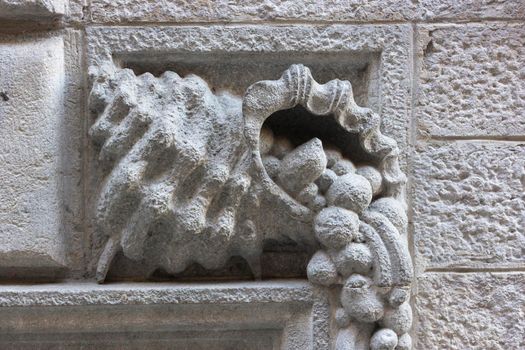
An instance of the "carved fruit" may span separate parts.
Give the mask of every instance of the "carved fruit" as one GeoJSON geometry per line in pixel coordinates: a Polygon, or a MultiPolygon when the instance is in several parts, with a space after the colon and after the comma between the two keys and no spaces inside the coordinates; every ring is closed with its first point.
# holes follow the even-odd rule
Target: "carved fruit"
{"type": "Polygon", "coordinates": [[[341,176],[351,173],[355,173],[355,168],[354,164],[350,161],[346,159],[340,159],[332,168],[336,175],[341,176]]]}
{"type": "Polygon", "coordinates": [[[326,196],[328,205],[338,206],[360,213],[369,205],[372,199],[372,189],[368,180],[362,176],[353,173],[340,176],[327,191],[326,196]]]}
{"type": "Polygon", "coordinates": [[[279,182],[286,191],[292,194],[297,194],[309,184],[315,181],[323,172],[326,166],[326,157],[323,150],[321,140],[315,138],[301,145],[286,155],[281,162],[278,176],[279,182]]]}
{"type": "Polygon", "coordinates": [[[395,199],[390,197],[384,197],[376,200],[370,204],[369,209],[380,213],[387,217],[388,219],[400,233],[406,232],[408,221],[406,213],[401,203],[395,199]]]}
{"type": "Polygon", "coordinates": [[[359,218],[356,213],[339,207],[329,207],[320,211],[314,220],[314,229],[316,237],[320,243],[329,248],[337,249],[342,247],[353,240],[359,229],[359,218]]]}
{"type": "Polygon", "coordinates": [[[359,166],[356,170],[356,174],[360,175],[366,178],[370,183],[372,188],[372,192],[374,196],[380,193],[382,189],[382,176],[378,170],[375,167],[371,166],[359,166]]]}
{"type": "Polygon", "coordinates": [[[341,303],[344,308],[351,318],[361,322],[371,323],[379,320],[383,317],[384,309],[384,305],[376,291],[371,288],[371,279],[355,274],[348,278],[343,287],[341,294],[341,303]]]}
{"type": "Polygon", "coordinates": [[[363,243],[349,243],[340,251],[333,255],[333,259],[339,273],[344,276],[348,276],[355,273],[366,275],[371,269],[373,262],[373,257],[371,252],[367,245],[363,243]]]}
{"type": "Polygon", "coordinates": [[[370,344],[370,350],[394,350],[398,342],[398,338],[396,334],[392,330],[388,329],[381,329],[374,333],[371,339],[370,344]]]}
{"type": "Polygon", "coordinates": [[[338,176],[330,169],[325,169],[322,175],[316,180],[316,184],[318,185],[319,189],[322,193],[325,193],[328,189],[336,180],[338,176]]]}
{"type": "Polygon", "coordinates": [[[406,333],[399,337],[398,343],[395,349],[396,350],[408,350],[412,349],[412,340],[411,336],[407,333],[406,333]]]}
{"type": "Polygon", "coordinates": [[[335,267],[330,258],[326,253],[322,251],[317,251],[311,259],[307,267],[307,274],[308,278],[311,282],[327,286],[336,283],[338,279],[338,275],[335,267]]]}

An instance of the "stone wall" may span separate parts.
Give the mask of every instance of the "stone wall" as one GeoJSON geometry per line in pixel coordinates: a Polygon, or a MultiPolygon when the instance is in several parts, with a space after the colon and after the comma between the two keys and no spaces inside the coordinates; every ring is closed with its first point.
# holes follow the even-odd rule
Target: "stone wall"
{"type": "Polygon", "coordinates": [[[88,131],[93,123],[87,101],[93,82],[88,69],[109,61],[138,73],[172,70],[182,75],[196,72],[217,90],[226,89],[242,95],[247,87],[258,80],[275,79],[292,63],[308,65],[321,84],[335,78],[351,80],[356,101],[382,116],[382,133],[398,141],[401,168],[407,176],[408,241],[415,272],[411,302],[414,320],[411,332],[414,349],[525,349],[525,2],[520,0],[476,1],[387,0],[263,1],[30,0],[0,0],[0,279],[0,304],[7,315],[0,320],[0,348],[35,348],[36,344],[79,346],[76,333],[115,332],[107,338],[84,336],[87,345],[114,341],[114,348],[132,348],[125,332],[161,332],[159,338],[144,336],[135,343],[166,348],[178,337],[168,332],[176,327],[182,338],[203,337],[188,328],[213,325],[230,316],[230,329],[217,335],[218,343],[196,342],[192,348],[208,347],[212,344],[236,344],[234,349],[247,347],[234,327],[245,321],[252,325],[253,348],[327,348],[331,338],[327,317],[330,297],[305,282],[244,282],[238,286],[217,284],[209,294],[179,287],[174,291],[154,283],[127,283],[118,287],[93,286],[92,196],[98,177],[88,131]],[[184,329],[170,317],[167,310],[181,314],[187,325],[184,329]],[[53,306],[76,306],[77,314],[66,314],[53,306]],[[67,338],[49,320],[69,325],[67,338]],[[119,308],[112,317],[99,310],[114,304],[119,308]],[[120,317],[129,327],[122,329],[113,324],[120,317]],[[30,339],[33,343],[18,343],[17,335],[30,339]],[[303,331],[312,318],[314,332],[303,331]],[[215,320],[201,322],[209,311],[215,320]],[[199,309],[199,303],[212,304],[210,309],[199,309]],[[183,308],[170,309],[179,302],[183,308]],[[259,318],[249,314],[257,309],[259,318]]]}

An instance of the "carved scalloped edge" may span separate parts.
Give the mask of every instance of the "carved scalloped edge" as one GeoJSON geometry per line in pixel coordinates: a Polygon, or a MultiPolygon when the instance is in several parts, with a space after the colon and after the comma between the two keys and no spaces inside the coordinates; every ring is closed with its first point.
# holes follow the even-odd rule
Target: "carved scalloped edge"
{"type": "MultiPolygon", "coordinates": [[[[332,116],[348,132],[357,134],[363,150],[379,161],[379,169],[383,178],[384,199],[392,198],[404,213],[406,208],[404,193],[406,178],[399,166],[399,151],[396,141],[382,134],[380,130],[381,117],[370,109],[358,106],[353,97],[351,82],[336,79],[320,85],[313,78],[309,69],[301,64],[292,66],[283,73],[279,80],[260,81],[249,87],[243,99],[243,112],[245,119],[245,134],[252,148],[256,164],[262,169],[262,161],[258,151],[259,133],[264,122],[270,115],[280,110],[289,109],[300,104],[313,114],[324,116],[332,116]]],[[[338,313],[346,316],[334,316],[340,329],[334,343],[337,350],[366,348],[381,349],[395,338],[395,345],[384,348],[400,350],[411,349],[411,339],[407,332],[406,322],[411,323],[410,318],[411,310],[407,300],[409,287],[413,278],[413,267],[408,249],[402,240],[407,227],[395,227],[390,216],[376,206],[365,210],[360,216],[361,231],[369,241],[375,264],[373,282],[358,274],[352,275],[343,283],[341,277],[322,279],[315,281],[310,278],[311,282],[327,286],[344,285],[340,290],[343,295],[360,289],[362,304],[381,305],[368,315],[381,314],[373,319],[349,321],[347,313],[339,306],[338,313]],[[389,320],[383,320],[383,313],[388,313],[398,315],[389,320]],[[374,333],[374,325],[377,321],[384,328],[374,333]],[[395,329],[399,339],[389,327],[395,329]],[[381,302],[378,298],[386,300],[381,302]]],[[[332,264],[328,255],[331,247],[324,247],[311,260],[319,259],[314,264],[332,264]]],[[[269,189],[275,191],[277,184],[272,184],[269,189]]],[[[394,214],[395,219],[402,215],[394,214]]]]}
{"type": "Polygon", "coordinates": [[[247,128],[246,135],[255,147],[258,141],[258,134],[264,120],[276,111],[291,108],[297,105],[302,105],[310,112],[317,115],[333,115],[342,127],[349,132],[359,134],[360,143],[365,151],[369,154],[380,159],[380,167],[386,186],[386,195],[394,197],[405,206],[404,193],[406,177],[399,167],[399,151],[396,141],[389,137],[382,134],[380,130],[381,117],[369,108],[359,107],[354,100],[351,82],[337,79],[329,81],[325,84],[319,84],[313,79],[310,69],[300,64],[295,64],[285,71],[279,80],[269,80],[257,82],[249,87],[243,99],[243,111],[247,128]]]}

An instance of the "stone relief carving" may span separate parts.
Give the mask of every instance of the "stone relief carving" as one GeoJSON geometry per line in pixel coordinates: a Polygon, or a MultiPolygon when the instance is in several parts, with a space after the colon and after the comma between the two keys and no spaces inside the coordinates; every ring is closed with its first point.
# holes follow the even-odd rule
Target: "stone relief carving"
{"type": "Polygon", "coordinates": [[[100,249],[96,265],[96,278],[100,283],[104,281],[115,255],[120,252],[129,259],[142,262],[152,271],[159,267],[172,274],[185,270],[193,262],[208,270],[220,268],[233,256],[244,257],[256,278],[261,276],[260,258],[266,241],[291,242],[314,253],[308,264],[307,275],[311,282],[328,288],[337,295],[338,305],[333,317],[338,328],[335,349],[410,349],[411,308],[408,302],[413,267],[406,245],[407,220],[404,199],[405,177],[398,165],[398,149],[395,141],[380,132],[380,117],[369,109],[360,107],[354,101],[350,82],[335,80],[320,85],[313,79],[309,69],[301,65],[292,65],[278,80],[258,82],[249,87],[243,99],[225,92],[214,92],[205,81],[194,75],[182,77],[168,70],[158,78],[148,73],[136,76],[133,71],[109,65],[91,69],[93,85],[90,97],[90,108],[97,118],[89,131],[98,152],[98,161],[103,177],[94,210],[100,249]],[[315,136],[299,144],[265,123],[276,112],[291,109],[300,105],[310,114],[335,123],[347,137],[359,140],[359,163],[346,148],[315,136]]]}

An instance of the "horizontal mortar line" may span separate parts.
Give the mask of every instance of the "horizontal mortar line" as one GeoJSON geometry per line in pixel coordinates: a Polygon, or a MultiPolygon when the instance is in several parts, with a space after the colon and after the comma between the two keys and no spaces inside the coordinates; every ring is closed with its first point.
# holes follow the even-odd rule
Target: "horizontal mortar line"
{"type": "Polygon", "coordinates": [[[442,267],[428,268],[424,270],[424,273],[483,273],[487,273],[510,272],[525,272],[525,266],[510,266],[506,267],[442,267]]]}
{"type": "Polygon", "coordinates": [[[261,20],[227,21],[229,20],[219,21],[193,21],[179,22],[175,20],[157,21],[131,21],[117,22],[107,21],[109,22],[96,21],[86,22],[86,27],[115,27],[166,26],[194,26],[199,25],[203,26],[218,25],[228,25],[232,26],[239,25],[250,25],[254,26],[267,25],[334,25],[342,24],[353,25],[379,25],[422,24],[445,24],[494,23],[525,23],[525,20],[513,18],[488,18],[478,19],[464,19],[458,20],[450,19],[430,20],[426,21],[420,20],[385,20],[367,21],[345,20],[303,20],[299,19],[289,20],[273,20],[269,21],[261,20]]]}
{"type": "Polygon", "coordinates": [[[484,135],[470,136],[465,136],[457,135],[455,136],[443,136],[417,137],[416,141],[478,141],[507,142],[512,142],[510,143],[519,142],[525,142],[525,135],[496,135],[488,136],[484,135]]]}

